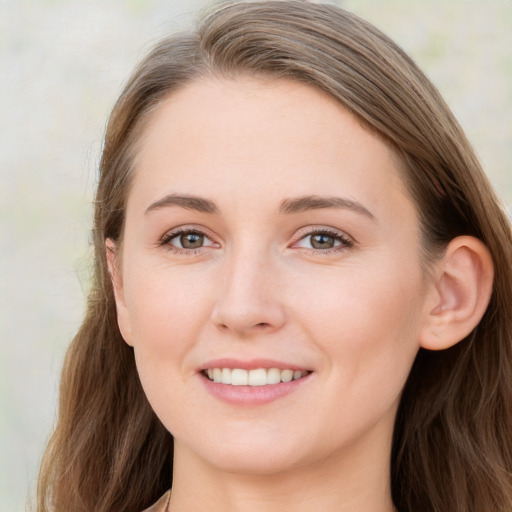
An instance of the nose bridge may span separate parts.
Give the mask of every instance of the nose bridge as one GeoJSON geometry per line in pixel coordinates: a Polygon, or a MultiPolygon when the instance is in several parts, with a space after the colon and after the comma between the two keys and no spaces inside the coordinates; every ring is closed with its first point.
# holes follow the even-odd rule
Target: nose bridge
{"type": "Polygon", "coordinates": [[[219,328],[231,331],[241,336],[264,329],[268,331],[277,329],[284,323],[284,311],[282,305],[282,298],[279,291],[279,278],[278,271],[268,249],[241,245],[231,250],[225,261],[222,275],[223,281],[220,286],[213,314],[213,320],[219,328]]]}

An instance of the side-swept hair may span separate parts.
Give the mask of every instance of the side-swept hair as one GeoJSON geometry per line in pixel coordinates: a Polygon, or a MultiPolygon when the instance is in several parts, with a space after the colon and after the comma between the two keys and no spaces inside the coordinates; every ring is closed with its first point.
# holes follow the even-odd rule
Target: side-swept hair
{"type": "Polygon", "coordinates": [[[67,354],[62,376],[58,424],[43,460],[39,484],[38,512],[132,512],[144,509],[168,489],[172,480],[173,439],[152,412],[138,379],[132,349],[124,343],[117,325],[114,298],[105,257],[105,238],[122,239],[126,203],[141,133],[150,114],[167,96],[191,82],[210,75],[234,78],[239,74],[296,80],[320,89],[334,97],[367,126],[392,144],[405,162],[404,180],[420,214],[425,265],[432,261],[455,235],[472,235],[482,240],[491,252],[495,269],[494,291],[487,311],[479,325],[466,339],[446,351],[431,352],[420,349],[405,387],[396,421],[391,461],[392,497],[399,511],[446,512],[510,512],[512,508],[512,243],[510,225],[463,132],[435,88],[413,62],[394,42],[368,23],[338,7],[288,0],[222,4],[204,17],[193,32],[176,35],[160,42],[135,70],[115,106],[107,128],[96,197],[94,230],[95,268],[85,319],[67,354]]]}

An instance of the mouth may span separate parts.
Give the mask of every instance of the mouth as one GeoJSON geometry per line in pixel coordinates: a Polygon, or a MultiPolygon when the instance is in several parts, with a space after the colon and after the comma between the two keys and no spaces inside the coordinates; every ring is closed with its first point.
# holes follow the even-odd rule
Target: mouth
{"type": "Polygon", "coordinates": [[[201,370],[201,374],[212,382],[234,386],[261,386],[276,385],[282,383],[286,383],[304,378],[312,372],[308,370],[301,370],[270,368],[258,368],[249,370],[240,368],[230,368],[224,367],[222,368],[209,368],[201,370]]]}

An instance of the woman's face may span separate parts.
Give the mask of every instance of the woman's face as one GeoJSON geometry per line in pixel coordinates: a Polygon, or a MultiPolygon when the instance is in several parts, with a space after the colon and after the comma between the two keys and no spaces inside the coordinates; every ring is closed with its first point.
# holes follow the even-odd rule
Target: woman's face
{"type": "Polygon", "coordinates": [[[325,461],[367,460],[375,464],[376,453],[387,455],[399,397],[417,350],[425,313],[426,279],[421,267],[418,216],[400,178],[400,162],[392,149],[331,98],[309,86],[287,81],[268,81],[241,78],[232,81],[211,79],[189,85],[163,102],[150,118],[144,133],[128,202],[117,293],[119,323],[125,340],[133,346],[142,384],[155,412],[175,438],[176,450],[216,468],[237,472],[272,473],[325,461]]]}

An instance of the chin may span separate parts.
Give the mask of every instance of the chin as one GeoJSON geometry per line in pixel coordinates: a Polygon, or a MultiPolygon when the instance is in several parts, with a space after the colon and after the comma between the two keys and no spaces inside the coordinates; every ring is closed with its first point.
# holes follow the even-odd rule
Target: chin
{"type": "Polygon", "coordinates": [[[215,439],[211,436],[199,445],[195,443],[188,443],[188,450],[192,451],[196,457],[209,465],[229,473],[252,475],[270,475],[285,472],[303,465],[306,457],[301,452],[300,447],[308,444],[300,443],[298,439],[292,440],[289,435],[284,436],[276,435],[268,435],[257,435],[227,436],[222,439],[215,439]]]}
{"type": "Polygon", "coordinates": [[[214,458],[210,463],[224,472],[245,475],[269,476],[287,472],[295,469],[301,466],[300,462],[295,454],[278,453],[277,455],[273,449],[269,448],[265,450],[261,449],[244,453],[233,453],[231,450],[214,458]]]}

